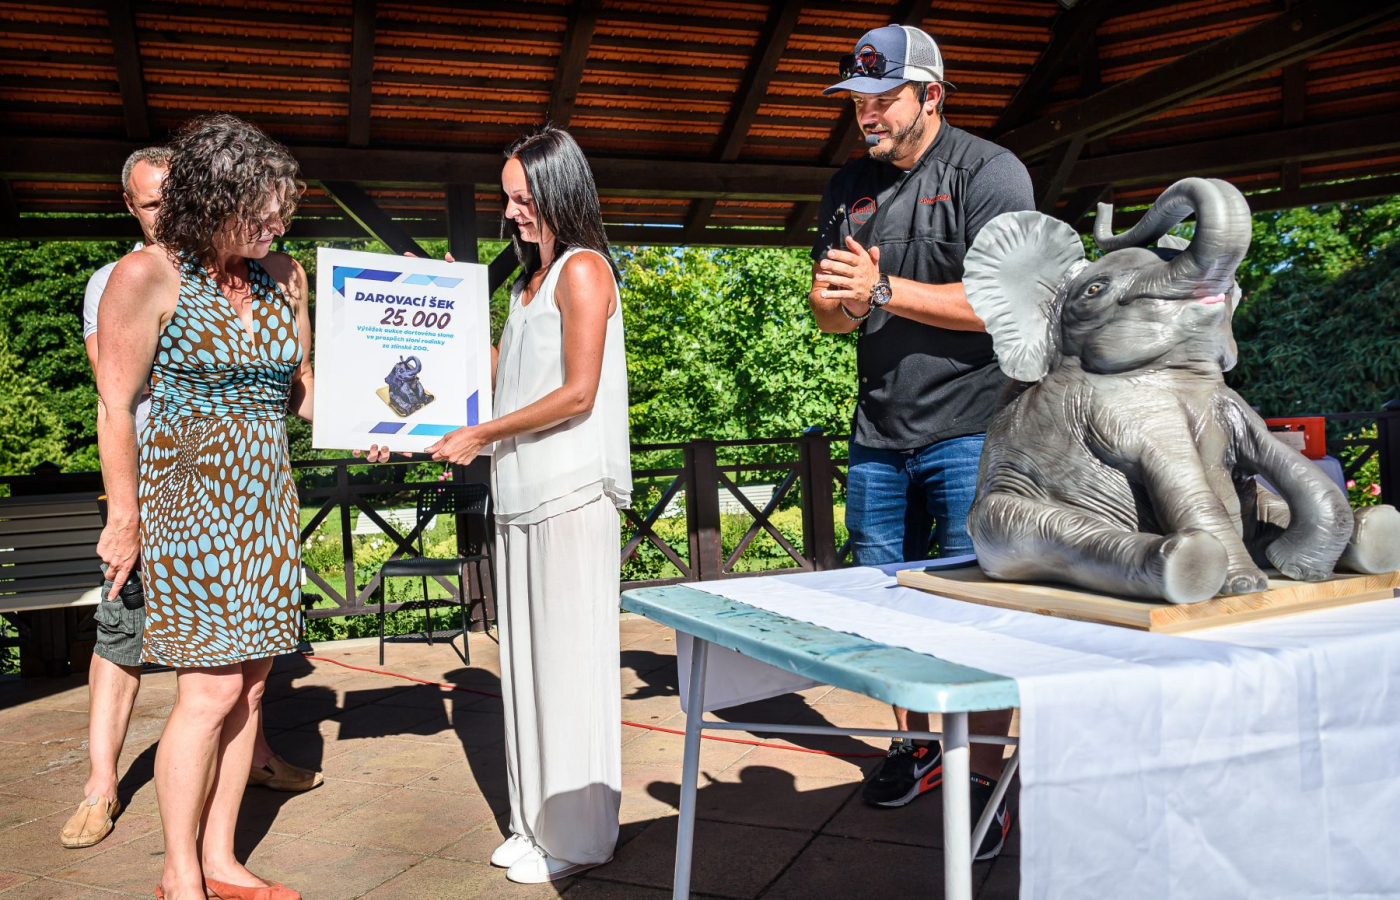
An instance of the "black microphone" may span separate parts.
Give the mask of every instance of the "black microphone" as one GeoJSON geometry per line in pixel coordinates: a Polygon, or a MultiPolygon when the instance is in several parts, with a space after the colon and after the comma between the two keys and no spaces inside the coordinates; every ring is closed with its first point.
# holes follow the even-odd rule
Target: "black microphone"
{"type": "Polygon", "coordinates": [[[877,146],[881,139],[881,136],[877,134],[868,134],[865,138],[865,142],[872,147],[877,146]]]}

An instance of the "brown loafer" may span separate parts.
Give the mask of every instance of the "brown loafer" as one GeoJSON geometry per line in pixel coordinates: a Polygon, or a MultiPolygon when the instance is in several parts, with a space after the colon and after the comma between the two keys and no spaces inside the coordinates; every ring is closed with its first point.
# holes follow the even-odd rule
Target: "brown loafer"
{"type": "Polygon", "coordinates": [[[323,783],[322,773],[293,765],[279,756],[274,755],[265,766],[250,768],[248,784],[286,792],[300,792],[312,789],[323,783]]]}
{"type": "Polygon", "coordinates": [[[121,803],[116,799],[109,801],[99,794],[85,799],[75,812],[60,830],[60,841],[63,847],[70,849],[78,849],[90,847],[100,842],[111,833],[114,827],[114,821],[121,811],[121,803]]]}

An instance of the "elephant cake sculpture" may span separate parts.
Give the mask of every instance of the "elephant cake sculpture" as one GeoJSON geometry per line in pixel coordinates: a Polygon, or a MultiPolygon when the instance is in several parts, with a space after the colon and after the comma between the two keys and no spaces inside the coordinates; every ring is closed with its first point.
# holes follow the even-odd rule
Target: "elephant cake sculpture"
{"type": "Polygon", "coordinates": [[[1352,510],[1345,495],[1315,464],[1270,434],[1265,422],[1223,379],[1238,356],[1230,321],[1240,293],[1233,276],[1252,239],[1250,209],[1241,193],[1225,181],[1187,177],[1168,188],[1134,228],[1113,235],[1110,206],[1101,203],[1094,236],[1105,255],[1090,263],[1078,235],[1069,225],[1037,212],[1004,213],[981,230],[966,258],[964,282],[970,305],[987,326],[1000,367],[1018,383],[989,427],[968,525],[983,572],[993,580],[1062,582],[1123,597],[1185,603],[1267,589],[1266,566],[1298,581],[1325,581],[1336,569],[1375,574],[1400,568],[1400,513],[1388,505],[1352,510]],[[1198,218],[1190,244],[1166,233],[1193,212],[1198,218]],[[1278,493],[1257,485],[1260,474],[1278,493]]]}

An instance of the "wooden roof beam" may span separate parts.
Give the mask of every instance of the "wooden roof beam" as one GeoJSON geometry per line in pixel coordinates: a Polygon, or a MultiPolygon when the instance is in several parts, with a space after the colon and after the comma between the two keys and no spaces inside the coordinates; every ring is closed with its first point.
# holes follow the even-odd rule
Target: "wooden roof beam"
{"type": "MultiPolygon", "coordinates": [[[[1254,213],[1395,196],[1400,193],[1400,176],[1393,175],[1309,186],[1293,190],[1280,190],[1246,194],[1246,200],[1254,213]]],[[[1113,213],[1114,231],[1128,229],[1142,218],[1147,209],[1113,213]]]]}
{"type": "MultiPolygon", "coordinates": [[[[836,168],[804,164],[685,161],[678,159],[621,158],[596,156],[589,159],[598,189],[607,195],[694,199],[702,197],[786,201],[818,199],[836,168]]],[[[306,178],[324,181],[411,185],[475,184],[480,190],[500,190],[494,175],[502,165],[499,153],[434,150],[394,150],[315,146],[291,146],[306,178]],[[493,172],[492,180],[482,181],[480,175],[493,172]]],[[[56,141],[44,138],[13,138],[0,141],[0,178],[57,178],[80,181],[111,182],[129,153],[141,145],[130,142],[98,139],[56,141]]]]}
{"type": "Polygon", "coordinates": [[[732,161],[737,159],[792,33],[799,17],[802,0],[782,0],[770,13],[754,55],[745,75],[740,95],[734,104],[718,143],[720,161],[732,161]]]}
{"type": "Polygon", "coordinates": [[[412,253],[422,258],[427,258],[427,254],[408,232],[401,223],[393,219],[376,204],[374,200],[353,182],[322,181],[321,185],[343,211],[370,236],[382,242],[397,254],[412,253]]]}
{"type": "Polygon", "coordinates": [[[991,135],[999,135],[1026,122],[1047,97],[1056,80],[1071,62],[1082,57],[1087,48],[1092,48],[1096,30],[1116,0],[1081,0],[1076,5],[1061,12],[1053,22],[1051,39],[1026,78],[1016,91],[991,130],[991,135]]]}
{"type": "MultiPolygon", "coordinates": [[[[0,240],[123,240],[140,238],[139,223],[129,215],[108,217],[23,217],[17,225],[0,225],[0,240]]],[[[707,230],[699,246],[726,247],[762,246],[767,247],[807,246],[804,241],[793,242],[785,231],[778,229],[712,229],[707,230]]],[[[288,235],[289,240],[352,240],[365,238],[365,229],[354,220],[296,219],[288,235]]],[[[681,228],[665,227],[610,225],[605,228],[610,243],[621,246],[672,246],[684,244],[681,228]]],[[[448,227],[445,219],[419,219],[393,222],[410,239],[441,239],[447,236],[448,227]]],[[[494,272],[488,271],[488,283],[498,287],[517,270],[513,250],[507,245],[494,272]]]]}
{"type": "Polygon", "coordinates": [[[135,22],[130,0],[108,0],[107,10],[127,138],[137,141],[148,141],[151,135],[141,62],[135,30],[135,22]]]}
{"type": "Polygon", "coordinates": [[[453,255],[456,261],[474,263],[479,262],[478,245],[478,223],[475,190],[473,185],[452,184],[447,186],[446,191],[449,252],[453,255]]]}
{"type": "Polygon", "coordinates": [[[376,0],[354,0],[352,29],[349,102],[348,143],[353,147],[367,147],[370,142],[370,129],[376,13],[376,0]]]}
{"type": "Polygon", "coordinates": [[[1049,158],[1038,172],[1033,185],[1036,208],[1045,215],[1053,215],[1067,184],[1070,173],[1084,149],[1085,141],[1083,134],[1072,138],[1053,148],[1049,158]]]}
{"type": "Polygon", "coordinates": [[[1070,189],[1105,183],[1120,185],[1142,182],[1169,181],[1190,175],[1221,175],[1294,161],[1300,162],[1367,153],[1386,153],[1400,149],[1400,117],[1389,113],[1346,121],[1307,125],[1147,150],[1125,152],[1097,158],[1081,159],[1072,169],[1065,185],[1070,189]]]}
{"type": "Polygon", "coordinates": [[[571,119],[601,6],[601,0],[578,0],[570,6],[568,22],[547,113],[547,122],[561,128],[567,127],[571,119]]]}
{"type": "Polygon", "coordinates": [[[512,244],[507,244],[502,250],[488,265],[488,292],[493,293],[500,287],[508,282],[520,268],[519,262],[512,244]]]}
{"type": "Polygon", "coordinates": [[[1080,134],[1091,140],[1117,132],[1197,97],[1213,94],[1260,74],[1337,47],[1359,35],[1400,18],[1400,4],[1386,0],[1313,0],[1261,23],[1221,39],[1137,77],[1115,85],[1066,108],[1005,133],[999,141],[1025,159],[1042,157],[1053,145],[1080,134]]]}

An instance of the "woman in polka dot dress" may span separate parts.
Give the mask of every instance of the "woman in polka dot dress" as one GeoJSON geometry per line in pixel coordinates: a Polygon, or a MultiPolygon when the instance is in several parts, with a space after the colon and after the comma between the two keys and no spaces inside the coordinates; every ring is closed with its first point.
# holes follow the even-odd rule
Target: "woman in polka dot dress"
{"type": "Polygon", "coordinates": [[[140,554],[147,605],[143,660],[177,668],[177,699],[157,749],[155,778],[165,840],[164,873],[155,893],[170,900],[204,900],[207,891],[226,900],[293,900],[299,893],[251,874],[234,856],[234,832],[258,725],[253,715],[274,656],[294,651],[297,643],[300,571],[299,506],[288,459],[285,416],[290,412],[310,420],[312,403],[306,275],[292,258],[269,250],[283,232],[303,188],[291,154],[255,127],[222,114],[193,121],[175,141],[157,226],[158,243],[124,257],[112,274],[99,311],[99,440],[110,515],[97,549],[120,586],[140,554]],[[138,464],[132,411],[149,374],[153,401],[138,464]]]}

